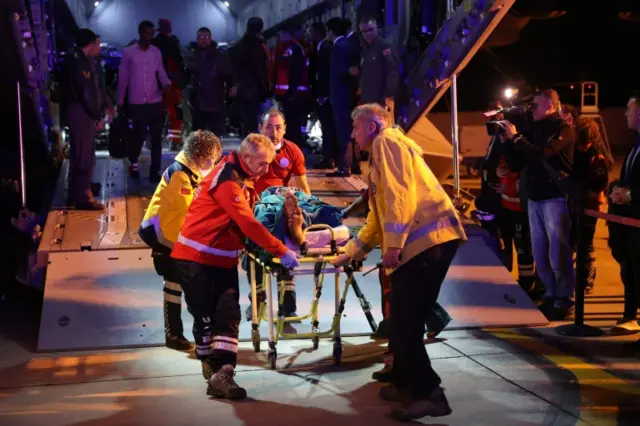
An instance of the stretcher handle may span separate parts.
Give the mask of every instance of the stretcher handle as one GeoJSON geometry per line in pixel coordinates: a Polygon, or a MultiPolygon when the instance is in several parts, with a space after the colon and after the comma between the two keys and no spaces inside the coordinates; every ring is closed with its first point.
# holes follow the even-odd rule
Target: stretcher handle
{"type": "MultiPolygon", "coordinates": [[[[334,231],[332,227],[328,225],[324,224],[316,224],[310,226],[303,230],[303,234],[306,237],[307,232],[312,231],[325,230],[329,230],[331,237],[330,246],[332,254],[338,254],[337,244],[334,231]]],[[[305,254],[307,253],[306,240],[300,248],[301,253],[305,254]]]]}

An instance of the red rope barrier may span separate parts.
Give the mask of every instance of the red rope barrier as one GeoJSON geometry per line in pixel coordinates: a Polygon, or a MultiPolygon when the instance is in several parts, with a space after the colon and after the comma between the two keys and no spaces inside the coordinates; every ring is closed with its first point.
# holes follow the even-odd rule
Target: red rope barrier
{"type": "Polygon", "coordinates": [[[629,226],[640,228],[640,219],[629,218],[602,212],[595,210],[589,209],[585,209],[584,212],[585,215],[606,220],[607,221],[629,226]]]}

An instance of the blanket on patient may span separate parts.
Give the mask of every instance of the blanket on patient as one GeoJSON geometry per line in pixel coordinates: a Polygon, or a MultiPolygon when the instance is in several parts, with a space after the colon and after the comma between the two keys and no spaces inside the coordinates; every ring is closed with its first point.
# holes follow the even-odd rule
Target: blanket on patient
{"type": "MultiPolygon", "coordinates": [[[[327,203],[315,196],[306,194],[299,189],[286,187],[269,187],[261,195],[261,201],[257,203],[254,209],[255,216],[271,233],[282,241],[286,243],[288,227],[287,222],[284,217],[285,194],[293,190],[298,201],[298,205],[302,211],[304,221],[303,225],[303,229],[309,226],[317,224],[324,224],[334,228],[341,227],[343,215],[342,210],[327,203]]],[[[252,251],[258,249],[254,242],[248,242],[248,246],[252,251]]]]}

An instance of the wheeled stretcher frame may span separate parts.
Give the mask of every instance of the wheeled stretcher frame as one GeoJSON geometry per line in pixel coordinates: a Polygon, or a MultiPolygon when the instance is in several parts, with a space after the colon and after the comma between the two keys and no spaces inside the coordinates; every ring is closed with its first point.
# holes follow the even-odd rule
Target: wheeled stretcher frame
{"type": "Polygon", "coordinates": [[[268,359],[271,370],[276,368],[278,338],[311,338],[314,350],[319,347],[319,338],[334,337],[333,358],[336,365],[341,363],[342,347],[340,331],[340,322],[349,287],[353,288],[373,332],[377,332],[377,325],[371,313],[371,306],[360,289],[353,272],[360,271],[363,262],[354,262],[342,268],[326,267],[344,250],[337,247],[332,228],[326,225],[312,225],[304,230],[304,232],[324,230],[328,229],[331,233],[331,247],[320,249],[307,249],[304,244],[300,250],[302,257],[297,259],[300,264],[314,264],[313,269],[289,270],[283,267],[278,258],[273,258],[268,262],[263,262],[255,254],[248,252],[251,281],[252,313],[252,341],[255,352],[260,352],[261,340],[259,326],[261,321],[268,321],[268,359]],[[280,308],[284,300],[285,288],[284,284],[279,290],[277,319],[274,319],[274,309],[272,283],[272,275],[279,281],[283,274],[293,276],[314,275],[314,294],[309,314],[302,316],[287,318],[280,308]],[[318,306],[323,287],[325,274],[335,274],[335,312],[330,329],[323,331],[319,330],[318,306]],[[312,333],[293,334],[284,332],[285,323],[302,321],[310,318],[312,322],[312,333]],[[264,268],[262,286],[258,290],[255,276],[256,262],[264,268]],[[343,291],[341,291],[340,275],[343,271],[347,276],[343,291]]]}

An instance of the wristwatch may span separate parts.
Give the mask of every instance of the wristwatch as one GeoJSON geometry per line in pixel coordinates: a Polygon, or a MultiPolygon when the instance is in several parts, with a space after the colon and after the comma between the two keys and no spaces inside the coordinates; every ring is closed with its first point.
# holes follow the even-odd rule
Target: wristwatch
{"type": "Polygon", "coordinates": [[[626,203],[631,203],[632,198],[631,194],[631,190],[629,189],[627,189],[624,194],[625,199],[626,203]]]}

